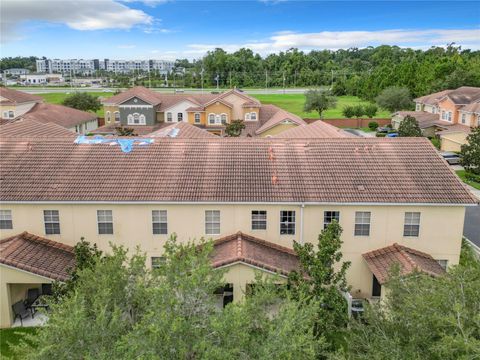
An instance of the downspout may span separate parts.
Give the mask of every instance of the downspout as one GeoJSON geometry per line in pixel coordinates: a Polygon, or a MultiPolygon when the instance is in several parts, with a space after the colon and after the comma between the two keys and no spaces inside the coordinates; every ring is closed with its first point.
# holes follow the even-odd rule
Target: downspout
{"type": "Polygon", "coordinates": [[[300,244],[304,244],[304,209],[305,205],[302,201],[300,211],[300,244]]]}

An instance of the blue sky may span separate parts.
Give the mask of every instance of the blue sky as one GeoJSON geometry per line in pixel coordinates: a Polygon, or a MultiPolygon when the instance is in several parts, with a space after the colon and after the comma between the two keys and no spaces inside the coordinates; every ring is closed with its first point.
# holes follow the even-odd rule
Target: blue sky
{"type": "Polygon", "coordinates": [[[146,0],[85,0],[81,1],[55,0],[1,0],[1,37],[1,56],[31,55],[64,58],[104,58],[131,59],[200,57],[208,50],[220,46],[231,52],[244,46],[264,55],[296,47],[307,51],[311,49],[332,49],[385,44],[422,48],[454,42],[466,48],[480,49],[480,3],[472,1],[437,1],[433,2],[401,1],[350,2],[346,1],[236,1],[222,2],[146,0]]]}

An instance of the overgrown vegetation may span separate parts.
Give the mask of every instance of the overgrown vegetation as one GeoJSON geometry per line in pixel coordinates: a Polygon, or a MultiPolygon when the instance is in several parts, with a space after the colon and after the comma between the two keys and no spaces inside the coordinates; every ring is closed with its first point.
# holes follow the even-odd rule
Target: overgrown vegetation
{"type": "Polygon", "coordinates": [[[337,99],[328,92],[320,90],[310,90],[305,93],[304,111],[308,112],[311,111],[316,111],[321,119],[324,111],[328,110],[330,108],[336,108],[337,99]]]}
{"type": "Polygon", "coordinates": [[[400,123],[399,127],[398,128],[398,135],[402,137],[421,137],[422,133],[417,120],[413,117],[409,115],[408,115],[404,117],[404,118],[400,123]]]}
{"type": "Polygon", "coordinates": [[[467,179],[470,175],[472,180],[480,183],[480,127],[475,127],[471,132],[466,138],[467,144],[462,145],[461,148],[462,161],[461,162],[464,167],[466,171],[466,175],[467,179]]]}
{"type": "Polygon", "coordinates": [[[71,95],[64,99],[62,104],[69,107],[84,111],[89,111],[94,112],[99,111],[102,105],[97,96],[84,92],[78,92],[71,95]]]}

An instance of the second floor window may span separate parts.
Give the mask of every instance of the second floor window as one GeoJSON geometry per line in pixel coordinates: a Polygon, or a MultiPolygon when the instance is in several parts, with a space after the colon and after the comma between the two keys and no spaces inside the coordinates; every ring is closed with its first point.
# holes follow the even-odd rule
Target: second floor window
{"type": "Polygon", "coordinates": [[[228,118],[227,114],[221,114],[221,123],[226,123],[228,119],[228,118]]]}
{"type": "Polygon", "coordinates": [[[153,234],[167,234],[168,232],[167,215],[167,211],[165,210],[153,210],[152,212],[152,216],[153,234]]]}
{"type": "Polygon", "coordinates": [[[209,123],[210,124],[215,124],[215,114],[210,114],[208,115],[209,123]]]}
{"type": "Polygon", "coordinates": [[[256,112],[251,112],[250,119],[250,120],[255,121],[257,120],[257,116],[256,112]]]}
{"type": "Polygon", "coordinates": [[[334,220],[338,222],[339,222],[340,212],[338,211],[325,211],[324,214],[324,222],[323,220],[324,225],[324,229],[334,220]]]}
{"type": "Polygon", "coordinates": [[[295,233],[295,211],[280,211],[280,234],[283,235],[294,235],[295,233]]]}
{"type": "Polygon", "coordinates": [[[403,236],[417,237],[419,236],[420,218],[420,212],[406,212],[405,214],[404,227],[404,231],[403,236]]]}
{"type": "Polygon", "coordinates": [[[194,116],[194,122],[196,123],[200,123],[200,113],[195,113],[194,116]]]}
{"type": "Polygon", "coordinates": [[[145,115],[137,113],[133,113],[135,114],[129,114],[127,117],[127,121],[128,125],[145,125],[146,123],[146,119],[145,115]]]}
{"type": "Polygon", "coordinates": [[[448,112],[447,115],[447,119],[450,123],[452,120],[452,112],[448,112]]]}
{"type": "Polygon", "coordinates": [[[219,235],[220,233],[220,211],[218,210],[209,210],[205,211],[205,234],[210,235],[219,235]]]}
{"type": "Polygon", "coordinates": [[[173,117],[171,112],[167,112],[166,116],[167,116],[166,122],[167,120],[167,122],[171,122],[173,121],[173,117]]]}
{"type": "Polygon", "coordinates": [[[113,219],[112,210],[97,210],[98,235],[99,234],[113,234],[113,219]]]}
{"type": "Polygon", "coordinates": [[[45,230],[45,234],[49,235],[56,234],[60,234],[59,212],[58,210],[44,210],[44,218],[45,230]]]}
{"type": "Polygon", "coordinates": [[[461,123],[464,124],[466,123],[466,114],[462,114],[461,119],[461,123]]]}
{"type": "Polygon", "coordinates": [[[183,113],[177,113],[177,120],[178,122],[182,122],[183,120],[183,113]]]}
{"type": "Polygon", "coordinates": [[[267,226],[267,211],[261,210],[253,210],[252,213],[252,230],[266,230],[267,226]]]}
{"type": "Polygon", "coordinates": [[[11,210],[0,210],[0,229],[13,229],[12,218],[11,210]]]}
{"type": "Polygon", "coordinates": [[[354,235],[357,236],[369,236],[370,234],[370,228],[371,212],[356,212],[355,215],[355,224],[354,235]]]}

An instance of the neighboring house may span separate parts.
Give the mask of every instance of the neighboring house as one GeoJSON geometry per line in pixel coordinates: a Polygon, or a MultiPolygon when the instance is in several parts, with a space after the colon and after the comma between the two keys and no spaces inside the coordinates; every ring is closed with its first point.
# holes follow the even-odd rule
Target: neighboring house
{"type": "Polygon", "coordinates": [[[39,96],[29,94],[24,92],[2,87],[0,90],[0,106],[2,117],[1,124],[15,121],[21,118],[26,121],[31,120],[42,123],[54,123],[77,133],[83,134],[88,133],[94,130],[98,127],[98,122],[96,114],[79,110],[61,105],[43,103],[43,99],[39,96]]]}
{"type": "Polygon", "coordinates": [[[246,136],[263,136],[273,135],[292,127],[306,124],[301,118],[272,105],[263,105],[257,100],[235,89],[219,94],[162,94],[143,87],[135,87],[113,97],[103,100],[105,116],[105,127],[98,129],[96,133],[109,133],[118,124],[130,127],[135,127],[137,133],[148,133],[137,128],[143,127],[150,127],[155,131],[169,123],[186,122],[217,135],[223,135],[226,124],[234,120],[243,120],[246,127],[242,134],[246,136]]]}
{"type": "MultiPolygon", "coordinates": [[[[134,250],[138,245],[147,255],[149,266],[156,266],[163,254],[163,246],[170,233],[176,233],[179,241],[212,237],[217,243],[213,266],[226,268],[225,280],[233,294],[233,301],[239,301],[258,270],[266,274],[279,273],[279,281],[284,281],[286,274],[297,265],[292,249],[294,240],[301,243],[316,242],[319,234],[330,222],[337,219],[342,227],[344,261],[352,261],[347,276],[353,298],[381,297],[385,269],[393,257],[382,260],[380,254],[392,253],[406,272],[416,268],[434,274],[441,272],[433,260],[445,267],[459,263],[465,208],[478,203],[425,138],[337,138],[333,139],[257,138],[155,138],[152,144],[134,145],[132,152],[125,153],[115,144],[74,144],[72,140],[61,138],[37,139],[1,138],[0,228],[3,237],[17,236],[25,231],[72,247],[82,236],[106,252],[111,242],[134,250]],[[376,257],[383,270],[375,265],[376,257]]],[[[38,273],[47,264],[43,262],[26,269],[15,262],[0,266],[0,277],[8,279],[10,289],[27,280],[22,277],[38,273]]],[[[2,288],[2,314],[7,313],[14,297],[2,288]]],[[[7,257],[0,245],[0,260],[7,257]]]]}
{"type": "Polygon", "coordinates": [[[19,91],[4,87],[0,87],[0,113],[2,119],[14,119],[26,113],[32,109],[36,104],[43,102],[43,100],[40,96],[34,95],[19,91]]]}
{"type": "Polygon", "coordinates": [[[18,119],[20,120],[0,125],[0,138],[25,137],[47,138],[56,137],[70,137],[75,138],[77,135],[73,132],[60,125],[58,125],[52,122],[44,123],[33,120],[18,119]]]}
{"type": "Polygon", "coordinates": [[[441,146],[442,150],[460,151],[461,145],[466,143],[466,138],[472,128],[480,125],[480,88],[464,86],[454,90],[446,90],[414,99],[417,108],[413,112],[403,111],[395,113],[392,119],[392,124],[396,129],[405,116],[408,115],[415,117],[418,121],[423,134],[428,137],[439,136],[441,140],[441,146]]]}

